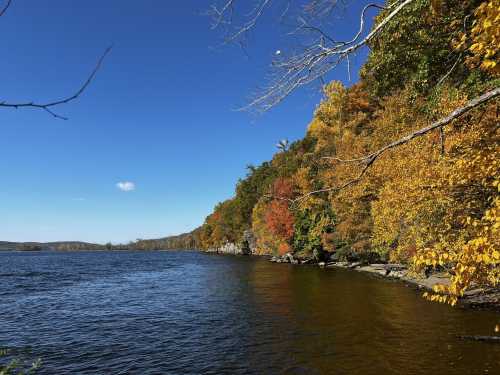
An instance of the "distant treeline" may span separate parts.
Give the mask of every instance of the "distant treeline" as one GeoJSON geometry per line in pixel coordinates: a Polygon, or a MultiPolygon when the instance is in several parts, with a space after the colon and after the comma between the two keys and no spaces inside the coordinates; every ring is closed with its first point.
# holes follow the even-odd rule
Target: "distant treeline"
{"type": "Polygon", "coordinates": [[[104,244],[99,244],[77,241],[72,241],[48,242],[44,243],[38,242],[14,242],[0,241],[0,251],[40,251],[44,250],[65,251],[98,250],[147,250],[190,249],[196,249],[197,245],[195,238],[198,229],[192,232],[158,239],[140,239],[124,244],[114,244],[110,243],[104,244]]]}
{"type": "MultiPolygon", "coordinates": [[[[198,249],[198,235],[199,229],[195,229],[195,230],[189,233],[185,233],[179,235],[156,239],[139,239],[126,245],[111,245],[112,248],[116,248],[120,249],[122,248],[138,250],[151,250],[162,249],[166,250],[171,249],[198,249]]],[[[110,243],[105,246],[110,246],[110,243]]]]}
{"type": "Polygon", "coordinates": [[[59,242],[49,242],[45,243],[35,242],[14,242],[0,241],[0,251],[30,251],[53,250],[100,250],[105,249],[105,245],[96,244],[84,242],[77,241],[59,242]]]}

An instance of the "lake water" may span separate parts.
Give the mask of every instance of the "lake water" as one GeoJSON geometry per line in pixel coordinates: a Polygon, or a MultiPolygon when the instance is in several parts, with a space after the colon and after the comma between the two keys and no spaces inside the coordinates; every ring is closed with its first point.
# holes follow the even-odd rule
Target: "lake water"
{"type": "Polygon", "coordinates": [[[40,374],[385,374],[500,374],[500,344],[458,340],[457,335],[492,334],[493,326],[500,321],[500,314],[456,309],[423,300],[417,292],[403,284],[351,271],[273,264],[258,258],[209,255],[193,252],[82,252],[68,253],[44,252],[38,253],[0,252],[0,347],[11,349],[11,353],[28,361],[41,356],[43,363],[40,374]]]}

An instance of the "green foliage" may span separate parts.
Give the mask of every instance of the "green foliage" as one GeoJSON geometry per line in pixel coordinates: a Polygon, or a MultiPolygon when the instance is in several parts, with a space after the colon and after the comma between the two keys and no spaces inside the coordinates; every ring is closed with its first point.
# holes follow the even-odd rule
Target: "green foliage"
{"type": "MultiPolygon", "coordinates": [[[[255,208],[260,199],[270,192],[271,188],[278,179],[293,177],[296,172],[302,165],[310,163],[311,153],[314,148],[315,140],[310,137],[306,137],[289,145],[289,147],[274,155],[273,159],[258,166],[247,166],[248,171],[245,178],[238,181],[236,188],[236,193],[234,197],[217,205],[212,214],[208,216],[200,229],[200,239],[199,246],[205,249],[218,247],[227,242],[241,243],[244,231],[253,227],[252,216],[255,208]]],[[[274,207],[276,212],[285,213],[282,207],[274,207]]],[[[272,216],[268,216],[268,221],[272,221],[272,216]]]]}
{"type": "Polygon", "coordinates": [[[265,189],[269,187],[277,176],[276,170],[269,162],[265,162],[257,167],[251,165],[247,167],[248,171],[246,178],[239,181],[236,187],[236,195],[235,200],[238,207],[242,225],[247,228],[251,228],[251,217],[253,209],[258,200],[264,193],[265,189]]]}
{"type": "Polygon", "coordinates": [[[2,359],[10,355],[11,354],[9,349],[0,349],[0,375],[26,375],[35,374],[37,370],[41,367],[42,363],[40,358],[31,363],[27,363],[23,361],[18,358],[10,359],[7,363],[3,364],[1,363],[2,359]]]}
{"type": "Polygon", "coordinates": [[[335,228],[335,216],[330,205],[324,204],[322,207],[315,209],[308,208],[297,211],[295,215],[295,220],[293,246],[295,251],[303,253],[310,254],[316,251],[331,251],[335,249],[335,245],[331,238],[335,228]]]}
{"type": "MultiPolygon", "coordinates": [[[[450,272],[451,286],[437,286],[429,299],[455,304],[470,286],[489,287],[498,285],[500,268],[500,202],[498,102],[490,102],[455,120],[442,131],[430,132],[385,153],[365,171],[359,158],[449,115],[473,97],[500,85],[498,52],[500,8],[499,0],[414,0],[372,40],[370,54],[361,74],[361,81],[348,88],[338,81],[324,85],[324,98],[317,108],[304,139],[282,148],[271,160],[258,167],[250,167],[247,177],[238,183],[235,197],[218,205],[201,229],[204,246],[215,246],[224,241],[237,241],[244,229],[252,228],[256,238],[258,253],[283,253],[291,250],[321,259],[325,251],[335,251],[336,259],[376,263],[382,259],[412,264],[417,271],[425,267],[440,267],[450,272]],[[288,181],[293,191],[276,192],[279,181],[288,181]],[[352,180],[358,181],[347,189],[324,189],[343,185],[352,180]],[[291,198],[304,195],[298,204],[289,204],[291,198]],[[323,189],[321,194],[307,194],[323,189]]],[[[388,10],[381,12],[374,22],[381,22],[387,15],[388,10]]]]}
{"type": "MultiPolygon", "coordinates": [[[[371,52],[367,62],[361,72],[362,79],[368,84],[369,90],[375,97],[382,97],[404,87],[411,87],[415,93],[424,94],[433,88],[439,80],[451,71],[448,77],[448,81],[457,84],[464,81],[471,72],[463,63],[463,58],[459,51],[452,48],[450,42],[459,36],[465,27],[470,27],[469,16],[482,0],[451,0],[430,3],[429,0],[416,0],[399,14],[397,18],[388,23],[381,34],[370,44],[371,52]],[[461,59],[462,63],[457,65],[451,70],[457,59],[461,59]]],[[[387,11],[384,11],[376,18],[378,22],[386,17],[387,11]]]]}

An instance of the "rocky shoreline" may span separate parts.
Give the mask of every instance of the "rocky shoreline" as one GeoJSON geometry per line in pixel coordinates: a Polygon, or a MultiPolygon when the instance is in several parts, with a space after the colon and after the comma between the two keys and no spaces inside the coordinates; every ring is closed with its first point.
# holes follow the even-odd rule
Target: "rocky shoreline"
{"type": "MultiPolygon", "coordinates": [[[[278,263],[286,263],[296,265],[306,265],[317,266],[321,268],[338,268],[349,269],[360,272],[364,272],[375,276],[393,280],[398,280],[418,290],[431,290],[435,284],[439,284],[450,285],[450,276],[444,273],[436,272],[417,275],[410,273],[407,266],[403,264],[385,263],[378,263],[379,259],[375,257],[363,260],[358,259],[349,261],[340,261],[332,256],[322,260],[314,257],[301,258],[289,253],[280,256],[258,255],[255,253],[256,248],[255,239],[251,231],[247,230],[244,234],[244,239],[241,244],[237,244],[229,242],[217,248],[205,250],[205,252],[218,254],[239,255],[251,255],[264,256],[268,257],[271,262],[278,263]]],[[[500,288],[488,289],[477,288],[466,292],[464,297],[459,300],[458,306],[468,308],[493,310],[500,312],[500,288]]]]}
{"type": "MultiPolygon", "coordinates": [[[[450,285],[450,280],[449,276],[443,273],[434,273],[427,275],[415,275],[409,272],[408,267],[402,264],[380,263],[369,264],[361,262],[325,261],[316,262],[313,258],[302,259],[295,257],[292,254],[288,253],[282,256],[272,256],[269,260],[275,263],[285,263],[297,265],[306,264],[317,266],[321,268],[337,268],[350,269],[355,271],[368,273],[383,278],[401,281],[410,286],[423,290],[431,290],[435,284],[439,284],[450,285]]],[[[464,297],[460,299],[458,305],[461,307],[479,309],[486,309],[500,312],[500,288],[484,290],[486,289],[477,288],[466,292],[464,297]]]]}

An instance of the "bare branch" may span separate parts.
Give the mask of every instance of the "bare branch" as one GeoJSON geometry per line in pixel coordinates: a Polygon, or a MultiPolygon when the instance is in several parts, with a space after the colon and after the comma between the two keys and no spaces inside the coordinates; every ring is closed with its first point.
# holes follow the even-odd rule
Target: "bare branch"
{"type": "Polygon", "coordinates": [[[293,200],[292,204],[299,202],[312,195],[326,192],[339,191],[351,186],[360,181],[371,166],[381,155],[392,149],[407,143],[416,138],[424,135],[436,129],[440,129],[449,124],[454,120],[460,117],[478,106],[487,102],[492,99],[497,98],[500,94],[500,86],[486,93],[467,102],[464,106],[457,109],[447,116],[435,122],[428,126],[413,132],[408,135],[388,144],[376,151],[367,155],[353,159],[343,159],[332,157],[323,157],[327,159],[347,163],[359,163],[364,165],[359,174],[355,178],[350,180],[339,186],[333,187],[329,187],[309,192],[293,200]]]}
{"type": "Polygon", "coordinates": [[[4,7],[0,10],[0,17],[4,15],[4,14],[8,9],[10,6],[12,2],[12,0],[7,0],[7,2],[4,7]]]}
{"type": "Polygon", "coordinates": [[[241,35],[247,32],[255,26],[258,20],[262,15],[266,6],[272,1],[270,0],[263,0],[261,4],[259,4],[256,8],[255,15],[242,27],[236,33],[226,40],[228,42],[235,40],[241,35]]]}
{"type": "Polygon", "coordinates": [[[330,16],[339,4],[346,6],[347,0],[311,0],[309,4],[305,8],[305,12],[312,15],[312,16],[321,18],[330,16]]]}
{"type": "Polygon", "coordinates": [[[319,39],[301,52],[292,56],[287,59],[274,61],[273,66],[276,70],[276,78],[263,93],[240,110],[246,110],[259,107],[265,111],[280,103],[292,92],[299,87],[321,78],[340,64],[343,60],[374,39],[392,19],[396,18],[400,11],[416,0],[395,1],[388,8],[389,14],[361,40],[360,39],[365,27],[365,16],[368,9],[372,7],[382,8],[376,4],[367,4],[361,13],[359,30],[350,41],[336,42],[325,32],[302,21],[304,29],[312,30],[320,35],[319,39]]]}
{"type": "MultiPolygon", "coordinates": [[[[336,41],[330,34],[319,27],[310,23],[306,19],[318,21],[323,17],[328,16],[340,4],[345,5],[349,0],[308,0],[305,6],[297,5],[298,20],[299,24],[290,34],[295,34],[300,31],[308,32],[315,37],[307,42],[307,46],[300,51],[289,56],[280,50],[277,59],[272,64],[274,73],[269,85],[249,103],[239,110],[259,109],[265,111],[280,103],[286,97],[296,89],[317,80],[321,80],[325,75],[347,59],[347,66],[349,77],[351,73],[351,62],[349,56],[374,39],[399,12],[416,0],[396,0],[386,7],[373,3],[368,4],[363,7],[360,16],[359,28],[350,40],[342,41],[336,41]],[[366,14],[370,8],[385,9],[389,14],[380,22],[363,38],[366,30],[366,14]]],[[[272,4],[277,3],[284,7],[281,17],[285,14],[289,13],[292,0],[255,0],[246,3],[238,0],[224,0],[220,7],[213,5],[210,13],[214,17],[213,29],[223,25],[229,29],[224,42],[236,42],[246,36],[248,32],[254,28],[264,13],[272,4]],[[233,17],[236,4],[247,4],[252,3],[253,9],[249,14],[243,16],[243,23],[238,26],[233,17]]]]}
{"type": "Polygon", "coordinates": [[[5,107],[18,109],[19,108],[35,108],[40,109],[45,111],[56,118],[60,119],[67,120],[67,118],[56,113],[52,109],[53,107],[64,104],[68,103],[77,99],[87,88],[93,80],[101,66],[105,58],[111,50],[113,46],[109,46],[104,52],[97,62],[97,63],[93,70],[87,79],[81,87],[72,95],[63,99],[49,102],[47,103],[37,103],[33,102],[19,103],[9,103],[5,101],[0,102],[0,107],[5,107]]]}
{"type": "Polygon", "coordinates": [[[215,20],[213,25],[212,26],[213,29],[219,27],[221,23],[223,23],[225,15],[226,15],[228,11],[233,9],[233,6],[236,0],[228,0],[226,4],[219,10],[214,4],[212,7],[212,12],[215,16],[215,20]]]}
{"type": "MultiPolygon", "coordinates": [[[[236,41],[255,27],[258,21],[264,13],[265,9],[273,0],[259,0],[253,10],[248,15],[248,20],[242,25],[237,27],[235,32],[227,34],[225,38],[225,43],[230,43],[236,41]]],[[[212,29],[216,29],[223,24],[228,25],[233,25],[233,18],[234,8],[238,0],[227,0],[221,8],[214,5],[211,7],[212,11],[210,12],[214,19],[212,29]]]]}
{"type": "MultiPolygon", "coordinates": [[[[439,87],[448,77],[454,70],[462,58],[463,54],[462,51],[457,58],[455,62],[447,73],[440,79],[436,85],[436,87],[439,87]]],[[[467,31],[467,20],[470,18],[471,14],[469,14],[464,17],[463,24],[463,28],[465,34],[467,31]]]]}

